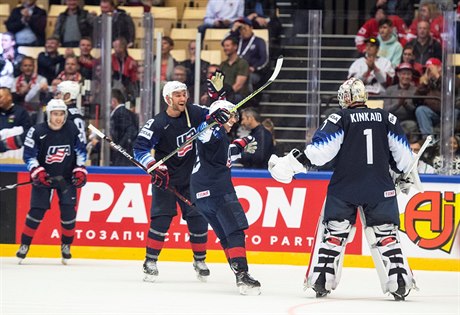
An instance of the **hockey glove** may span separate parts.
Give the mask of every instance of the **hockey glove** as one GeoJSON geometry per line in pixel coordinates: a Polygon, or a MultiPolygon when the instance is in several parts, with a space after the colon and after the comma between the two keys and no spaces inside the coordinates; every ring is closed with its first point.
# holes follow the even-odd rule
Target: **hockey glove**
{"type": "Polygon", "coordinates": [[[50,187],[49,176],[46,172],[45,168],[41,166],[33,168],[30,173],[32,181],[33,181],[33,185],[39,187],[50,187]]]}
{"type": "Polygon", "coordinates": [[[73,169],[72,174],[73,172],[72,179],[72,183],[76,188],[80,188],[84,186],[86,184],[87,180],[87,174],[88,174],[86,169],[84,166],[80,166],[73,169]]]}
{"type": "Polygon", "coordinates": [[[294,148],[289,154],[281,158],[275,155],[271,156],[268,163],[268,169],[272,177],[279,182],[284,183],[290,183],[294,175],[300,173],[307,173],[307,168],[299,161],[308,160],[305,155],[300,151],[294,148]]]}
{"type": "Polygon", "coordinates": [[[224,75],[221,71],[217,70],[217,71],[210,75],[210,76],[207,80],[207,86],[208,94],[212,100],[220,100],[225,99],[226,90],[223,88],[224,84],[224,80],[225,76],[224,75]]]}
{"type": "Polygon", "coordinates": [[[253,136],[249,136],[234,140],[233,143],[234,144],[238,147],[240,148],[241,152],[243,152],[243,151],[248,153],[251,154],[255,153],[255,152],[257,148],[257,142],[253,136]]]}
{"type": "MultiPolygon", "coordinates": [[[[151,181],[153,185],[154,185],[163,190],[167,190],[169,183],[169,174],[168,169],[166,165],[161,165],[155,169],[151,172],[149,173],[152,177],[151,181]]],[[[148,169],[153,166],[156,162],[157,161],[153,161],[148,165],[148,169]]]]}
{"type": "Polygon", "coordinates": [[[16,136],[9,137],[1,141],[0,142],[0,152],[5,152],[9,150],[16,150],[22,147],[23,146],[23,142],[20,135],[16,135],[16,136]]]}
{"type": "Polygon", "coordinates": [[[231,114],[227,109],[223,108],[219,108],[208,116],[206,122],[208,125],[214,122],[217,122],[219,126],[221,126],[227,122],[230,118],[231,114]]]}

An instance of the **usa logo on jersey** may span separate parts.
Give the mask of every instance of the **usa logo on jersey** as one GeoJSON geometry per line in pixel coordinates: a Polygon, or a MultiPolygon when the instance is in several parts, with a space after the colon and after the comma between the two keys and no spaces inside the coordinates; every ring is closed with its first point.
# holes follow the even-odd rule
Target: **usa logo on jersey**
{"type": "MultiPolygon", "coordinates": [[[[196,130],[194,127],[187,132],[177,137],[177,143],[178,147],[179,147],[189,139],[196,134],[196,130]]],[[[186,155],[187,153],[188,152],[193,149],[193,141],[182,148],[182,149],[178,151],[178,157],[182,157],[186,155]]]]}
{"type": "Polygon", "coordinates": [[[60,163],[64,160],[66,156],[70,156],[70,145],[62,145],[60,146],[50,146],[48,149],[47,155],[46,157],[46,161],[45,161],[47,164],[60,163]]]}

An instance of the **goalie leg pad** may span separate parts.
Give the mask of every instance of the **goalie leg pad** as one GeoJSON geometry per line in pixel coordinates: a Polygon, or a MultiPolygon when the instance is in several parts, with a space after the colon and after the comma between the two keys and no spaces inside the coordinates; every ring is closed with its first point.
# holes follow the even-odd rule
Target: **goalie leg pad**
{"type": "Polygon", "coordinates": [[[330,221],[321,224],[315,242],[314,251],[310,260],[310,265],[307,272],[307,277],[305,285],[306,288],[312,288],[317,292],[317,296],[321,291],[327,293],[336,288],[340,280],[346,244],[352,241],[356,228],[347,220],[341,221],[330,221]]]}
{"type": "Polygon", "coordinates": [[[365,228],[365,234],[369,244],[372,257],[378,273],[383,293],[389,292],[395,296],[395,298],[402,299],[409,294],[410,290],[416,288],[415,281],[407,260],[403,254],[396,225],[392,224],[384,224],[365,228]]]}

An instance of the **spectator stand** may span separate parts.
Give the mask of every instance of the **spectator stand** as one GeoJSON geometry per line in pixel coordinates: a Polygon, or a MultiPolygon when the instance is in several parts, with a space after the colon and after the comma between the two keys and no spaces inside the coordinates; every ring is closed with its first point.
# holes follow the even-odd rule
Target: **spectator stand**
{"type": "Polygon", "coordinates": [[[204,18],[206,14],[206,7],[200,8],[187,7],[184,11],[181,23],[183,28],[196,28],[203,23],[204,18]]]}

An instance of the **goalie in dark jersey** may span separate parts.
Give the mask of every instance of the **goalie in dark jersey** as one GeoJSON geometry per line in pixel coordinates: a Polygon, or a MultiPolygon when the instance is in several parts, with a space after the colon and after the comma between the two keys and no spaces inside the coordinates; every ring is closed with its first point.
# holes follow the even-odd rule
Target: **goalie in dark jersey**
{"type": "MultiPolygon", "coordinates": [[[[199,280],[205,281],[211,272],[205,263],[208,225],[204,217],[195,209],[178,199],[176,195],[166,188],[171,187],[186,198],[190,198],[189,187],[190,176],[196,155],[193,141],[179,151],[152,172],[152,192],[151,217],[146,249],[146,258],[143,265],[144,281],[154,282],[158,275],[157,261],[164,244],[165,238],[173,218],[177,213],[177,202],[182,210],[182,217],[187,223],[194,260],[193,265],[199,280]]],[[[208,118],[208,108],[197,105],[187,105],[188,95],[186,84],[176,81],[167,82],[163,89],[163,98],[168,105],[167,109],[146,122],[140,131],[135,142],[133,149],[135,159],[149,169],[164,157],[175,150],[196,133],[196,129],[204,120],[216,121],[221,124],[227,122],[230,116],[229,111],[221,110],[212,113],[208,118]],[[150,155],[153,148],[155,152],[154,156],[150,155]]]]}
{"type": "Polygon", "coordinates": [[[87,152],[85,144],[81,139],[78,128],[71,122],[67,120],[68,113],[66,104],[61,99],[53,99],[46,105],[47,121],[30,128],[25,139],[23,159],[30,173],[33,183],[31,195],[30,209],[27,215],[24,228],[21,237],[21,245],[16,255],[20,259],[20,263],[26,256],[35,233],[39,226],[46,212],[50,207],[50,203],[53,191],[57,193],[59,199],[61,226],[61,247],[62,261],[64,265],[71,258],[70,247],[74,238],[76,218],[75,206],[77,193],[76,189],[85,185],[87,173],[85,166],[87,152]]]}
{"type": "MultiPolygon", "coordinates": [[[[210,224],[218,237],[231,268],[235,274],[237,286],[242,295],[251,294],[260,294],[260,283],[249,275],[246,255],[245,238],[244,230],[248,228],[248,222],[243,209],[238,200],[231,178],[231,162],[241,158],[242,151],[252,154],[256,151],[257,143],[254,138],[250,136],[235,140],[230,144],[227,134],[238,120],[238,112],[233,112],[228,122],[208,129],[200,134],[197,139],[197,149],[198,155],[191,176],[190,187],[192,199],[210,224]]],[[[209,112],[213,113],[220,109],[233,110],[234,104],[224,100],[220,100],[211,104],[209,112]]],[[[198,133],[207,127],[208,123],[204,122],[198,128],[198,133]]]]}
{"type": "MultiPolygon", "coordinates": [[[[338,92],[338,99],[342,109],[338,113],[330,115],[316,132],[311,143],[302,151],[295,149],[283,158],[272,156],[269,163],[269,170],[275,179],[284,183],[290,183],[294,174],[304,172],[310,167],[323,165],[333,160],[334,171],[330,181],[322,214],[320,218],[305,282],[305,288],[312,288],[318,297],[325,296],[338,286],[340,278],[346,244],[352,241],[355,231],[355,225],[358,208],[365,232],[380,280],[383,292],[392,294],[396,300],[404,300],[411,289],[416,288],[413,276],[402,250],[398,232],[399,216],[395,185],[390,174],[390,168],[399,173],[409,173],[413,164],[413,156],[403,130],[395,116],[381,109],[371,109],[366,106],[367,94],[363,82],[355,77],[343,82],[338,92]]],[[[404,193],[408,191],[407,187],[411,182],[396,180],[404,193]]],[[[408,175],[415,181],[418,177],[416,170],[408,175]]]]}

